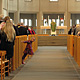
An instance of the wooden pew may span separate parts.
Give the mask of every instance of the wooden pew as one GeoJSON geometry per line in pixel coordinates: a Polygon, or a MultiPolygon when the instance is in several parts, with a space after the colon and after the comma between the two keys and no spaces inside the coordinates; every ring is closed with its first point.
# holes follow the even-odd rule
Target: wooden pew
{"type": "Polygon", "coordinates": [[[69,52],[71,55],[72,56],[74,56],[73,48],[74,50],[73,46],[74,42],[74,35],[68,35],[67,38],[67,48],[69,52]]]}
{"type": "MultiPolygon", "coordinates": [[[[12,64],[13,68],[13,71],[17,69],[22,63],[22,57],[24,53],[22,52],[24,51],[27,44],[28,43],[23,43],[20,41],[26,41],[27,39],[27,35],[22,35],[24,36],[16,36],[15,42],[14,45],[14,49],[13,62],[13,66],[12,64]]],[[[36,51],[38,46],[37,45],[38,43],[37,42],[38,38],[37,40],[37,34],[33,35],[29,35],[29,39],[30,41],[32,37],[36,37],[35,43],[34,41],[32,44],[33,52],[35,52],[36,51]]],[[[24,59],[26,60],[28,57],[28,56],[24,59]]]]}
{"type": "Polygon", "coordinates": [[[17,70],[15,69],[18,68],[18,57],[19,47],[18,43],[19,39],[19,36],[16,36],[14,45],[14,49],[13,62],[13,70],[17,70]]]}
{"type": "Polygon", "coordinates": [[[77,37],[77,62],[80,67],[80,37],[77,37]]]}
{"type": "Polygon", "coordinates": [[[74,36],[74,58],[77,63],[77,36],[74,36]]]}

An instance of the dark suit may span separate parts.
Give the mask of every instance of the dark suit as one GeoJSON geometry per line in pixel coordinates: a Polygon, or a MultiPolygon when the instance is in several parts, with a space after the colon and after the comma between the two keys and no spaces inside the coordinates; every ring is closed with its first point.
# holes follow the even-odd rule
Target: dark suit
{"type": "Polygon", "coordinates": [[[19,36],[19,32],[17,27],[13,25],[14,28],[16,33],[16,36],[19,36]]]}
{"type": "Polygon", "coordinates": [[[22,26],[21,25],[19,29],[18,27],[19,35],[27,35],[27,31],[26,28],[25,28],[22,26]]]}

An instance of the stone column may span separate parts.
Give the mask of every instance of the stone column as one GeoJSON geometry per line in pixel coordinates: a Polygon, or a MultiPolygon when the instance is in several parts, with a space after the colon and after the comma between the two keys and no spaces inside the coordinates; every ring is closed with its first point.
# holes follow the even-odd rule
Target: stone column
{"type": "Polygon", "coordinates": [[[64,16],[65,15],[64,27],[65,26],[67,26],[68,31],[70,28],[70,24],[71,14],[69,12],[65,12],[64,16]]]}
{"type": "Polygon", "coordinates": [[[19,19],[20,21],[20,16],[19,5],[19,0],[17,0],[17,10],[14,14],[14,23],[16,24],[20,22],[19,19]]]}
{"type": "Polygon", "coordinates": [[[32,24],[33,26],[31,27],[36,27],[36,15],[33,14],[32,20],[32,24]]]}
{"type": "Polygon", "coordinates": [[[70,25],[71,13],[69,13],[68,8],[68,0],[66,0],[66,7],[64,15],[65,16],[64,25],[65,26],[67,26],[67,30],[71,29],[70,28],[70,25]]]}
{"type": "Polygon", "coordinates": [[[40,26],[43,26],[43,22],[42,18],[43,14],[44,13],[40,12],[38,13],[37,14],[37,28],[36,28],[37,30],[37,34],[42,34],[42,32],[40,28],[40,26]]]}
{"type": "Polygon", "coordinates": [[[3,12],[2,10],[3,8],[2,4],[3,6],[3,2],[4,1],[0,0],[0,14],[4,13],[3,12]]]}

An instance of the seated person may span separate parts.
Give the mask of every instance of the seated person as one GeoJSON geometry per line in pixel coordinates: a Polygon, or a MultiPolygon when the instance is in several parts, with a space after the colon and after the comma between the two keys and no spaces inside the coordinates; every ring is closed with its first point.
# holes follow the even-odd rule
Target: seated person
{"type": "Polygon", "coordinates": [[[72,35],[71,34],[73,35],[74,31],[76,26],[74,24],[72,27],[68,32],[68,34],[72,35]]]}
{"type": "Polygon", "coordinates": [[[80,33],[80,24],[75,27],[73,35],[77,35],[78,33],[79,31],[80,33]]]}
{"type": "Polygon", "coordinates": [[[33,34],[35,34],[35,32],[31,26],[32,35],[33,34]]]}
{"type": "Polygon", "coordinates": [[[27,35],[27,31],[25,27],[23,27],[23,22],[22,24],[21,22],[20,27],[18,27],[19,35],[27,35]]]}

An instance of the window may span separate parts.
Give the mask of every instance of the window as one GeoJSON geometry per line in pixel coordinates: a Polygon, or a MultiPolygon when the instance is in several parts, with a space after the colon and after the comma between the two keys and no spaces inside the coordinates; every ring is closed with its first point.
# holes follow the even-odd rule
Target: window
{"type": "Polygon", "coordinates": [[[70,19],[70,26],[72,26],[72,19],[70,19]]]}
{"type": "Polygon", "coordinates": [[[57,0],[49,0],[52,1],[59,1],[57,0]]]}
{"type": "Polygon", "coordinates": [[[23,0],[26,2],[31,2],[33,0],[23,0]]]}
{"type": "Polygon", "coordinates": [[[76,0],[76,1],[80,1],[80,0],[76,0]]]}
{"type": "Polygon", "coordinates": [[[27,19],[25,19],[25,26],[29,24],[27,24],[27,19]]]}
{"type": "Polygon", "coordinates": [[[64,26],[64,19],[61,19],[61,26],[64,26]]]}
{"type": "Polygon", "coordinates": [[[49,19],[49,26],[51,26],[51,19],[49,19]]]}
{"type": "Polygon", "coordinates": [[[56,22],[56,26],[59,26],[59,19],[57,19],[56,22]]]}
{"type": "Polygon", "coordinates": [[[36,20],[36,27],[37,25],[37,18],[36,20]]]}
{"type": "Polygon", "coordinates": [[[76,24],[79,24],[79,19],[77,19],[76,22],[76,24]]]}
{"type": "Polygon", "coordinates": [[[21,19],[21,23],[23,23],[23,19],[21,19]]]}
{"type": "Polygon", "coordinates": [[[11,21],[13,20],[11,19],[10,19],[11,21]]]}
{"type": "Polygon", "coordinates": [[[32,26],[32,21],[33,20],[29,19],[29,26],[32,26]]]}
{"type": "Polygon", "coordinates": [[[44,26],[45,26],[49,25],[47,23],[47,19],[44,19],[44,26]]]}

